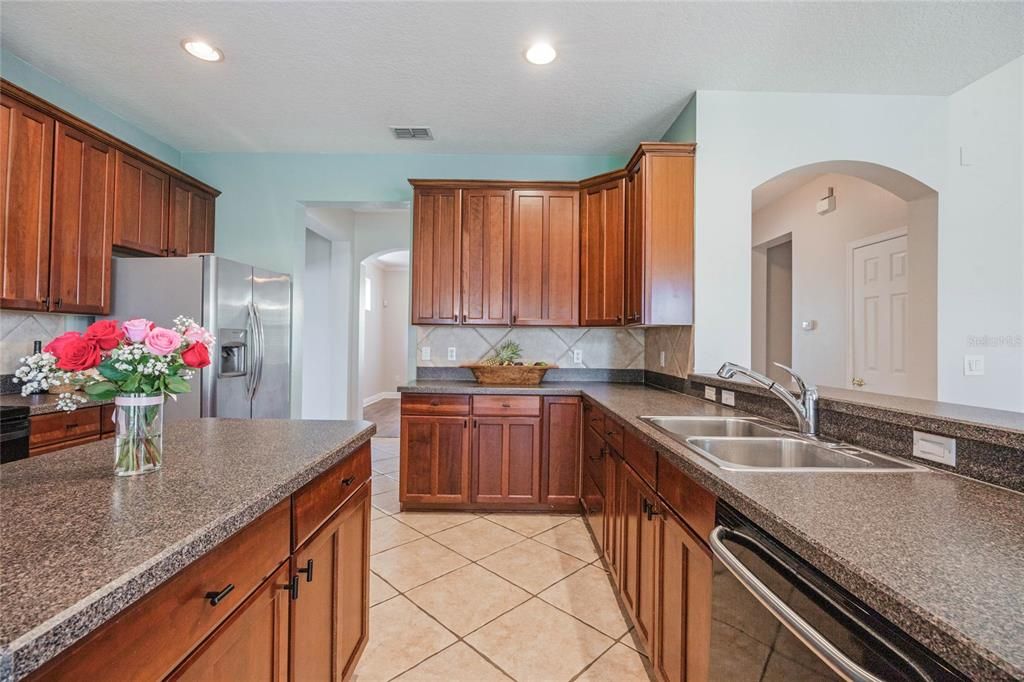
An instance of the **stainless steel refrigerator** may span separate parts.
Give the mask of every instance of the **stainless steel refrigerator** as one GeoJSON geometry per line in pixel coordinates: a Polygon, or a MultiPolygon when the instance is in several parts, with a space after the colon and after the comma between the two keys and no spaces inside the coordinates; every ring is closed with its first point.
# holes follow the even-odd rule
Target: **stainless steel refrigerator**
{"type": "Polygon", "coordinates": [[[290,392],[291,280],[289,276],[210,255],[179,258],[113,258],[112,318],[120,320],[143,317],[169,327],[177,315],[190,316],[217,336],[210,364],[194,378],[192,392],[167,401],[165,407],[165,422],[197,417],[290,418],[290,392]]]}

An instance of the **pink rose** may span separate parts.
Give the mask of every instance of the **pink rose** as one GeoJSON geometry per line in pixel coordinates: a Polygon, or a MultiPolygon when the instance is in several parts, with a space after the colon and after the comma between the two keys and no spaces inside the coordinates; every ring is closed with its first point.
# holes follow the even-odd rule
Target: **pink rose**
{"type": "Polygon", "coordinates": [[[182,344],[182,336],[173,330],[160,327],[155,327],[145,336],[144,343],[145,347],[151,352],[156,355],[165,356],[174,352],[182,344]]]}
{"type": "Polygon", "coordinates": [[[193,324],[188,327],[184,333],[184,338],[193,343],[200,343],[208,346],[212,344],[214,339],[208,330],[198,325],[193,324]]]}
{"type": "Polygon", "coordinates": [[[134,343],[142,342],[150,331],[154,328],[154,323],[143,318],[137,318],[123,322],[122,328],[125,334],[130,341],[134,343]]]}

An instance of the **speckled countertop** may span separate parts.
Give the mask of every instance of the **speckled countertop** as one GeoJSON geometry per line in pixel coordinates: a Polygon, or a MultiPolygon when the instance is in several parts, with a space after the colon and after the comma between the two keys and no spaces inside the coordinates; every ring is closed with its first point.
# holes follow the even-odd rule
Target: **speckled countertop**
{"type": "MultiPolygon", "coordinates": [[[[56,404],[59,396],[45,393],[23,396],[19,393],[0,395],[0,405],[21,406],[27,406],[30,410],[30,415],[37,415],[51,413],[59,411],[56,404]]],[[[97,400],[90,398],[86,393],[79,391],[76,395],[86,398],[86,402],[80,404],[79,409],[110,403],[114,400],[97,400]]]]}
{"type": "Polygon", "coordinates": [[[845,473],[750,473],[724,471],[637,418],[643,415],[730,415],[735,411],[702,400],[647,386],[595,383],[534,387],[520,391],[475,385],[471,382],[420,382],[400,390],[410,392],[487,393],[506,392],[582,394],[618,418],[662,455],[660,462],[673,464],[741,512],[834,580],[973,679],[1024,679],[1024,495],[942,472],[857,474],[845,473]]]}
{"type": "Polygon", "coordinates": [[[84,636],[346,456],[371,437],[376,426],[366,421],[320,421],[195,419],[166,427],[163,470],[133,478],[114,477],[112,441],[103,441],[3,465],[0,484],[0,680],[19,679],[84,636]]]}

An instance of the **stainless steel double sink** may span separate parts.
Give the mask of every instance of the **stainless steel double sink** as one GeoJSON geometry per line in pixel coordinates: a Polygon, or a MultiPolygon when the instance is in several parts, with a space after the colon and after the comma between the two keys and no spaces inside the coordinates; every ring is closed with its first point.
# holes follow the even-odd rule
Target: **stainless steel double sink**
{"type": "Polygon", "coordinates": [[[915,471],[929,471],[924,467],[872,452],[851,445],[831,443],[800,436],[768,421],[754,417],[714,417],[646,416],[640,418],[675,440],[685,444],[721,469],[733,471],[768,472],[852,472],[861,473],[915,471]]]}

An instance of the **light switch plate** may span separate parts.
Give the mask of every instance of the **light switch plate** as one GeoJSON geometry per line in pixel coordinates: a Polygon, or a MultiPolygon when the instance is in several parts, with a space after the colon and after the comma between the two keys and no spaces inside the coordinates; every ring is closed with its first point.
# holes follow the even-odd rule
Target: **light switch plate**
{"type": "Polygon", "coordinates": [[[448,347],[447,352],[447,358],[450,362],[456,360],[456,347],[448,347]]]}
{"type": "Polygon", "coordinates": [[[705,386],[704,393],[704,397],[709,400],[716,401],[716,391],[715,387],[709,386],[705,386]]]}
{"type": "Polygon", "coordinates": [[[426,346],[421,348],[421,359],[424,361],[431,361],[431,351],[430,347],[426,346]]]}
{"type": "Polygon", "coordinates": [[[977,376],[984,375],[985,371],[984,355],[964,355],[964,376],[977,376]]]}
{"type": "Polygon", "coordinates": [[[583,353],[581,349],[574,349],[572,352],[572,359],[574,364],[582,364],[583,353]]]}
{"type": "Polygon", "coordinates": [[[956,439],[914,430],[913,435],[913,455],[920,458],[941,463],[950,466],[956,466],[956,439]]]}
{"type": "Polygon", "coordinates": [[[723,390],[721,396],[721,400],[722,404],[729,406],[735,406],[735,394],[733,391],[723,390]]]}

